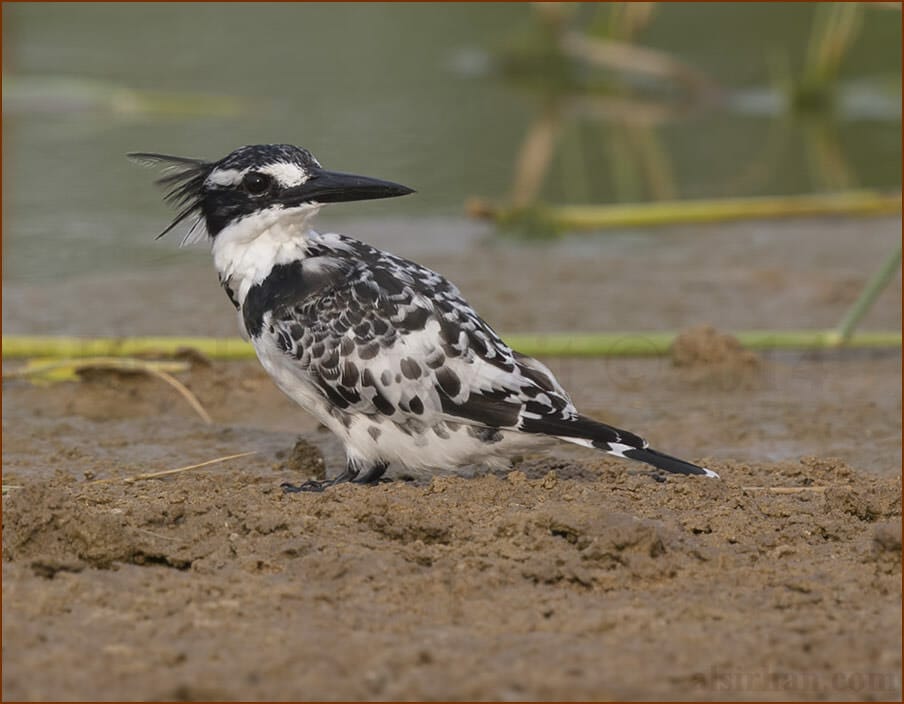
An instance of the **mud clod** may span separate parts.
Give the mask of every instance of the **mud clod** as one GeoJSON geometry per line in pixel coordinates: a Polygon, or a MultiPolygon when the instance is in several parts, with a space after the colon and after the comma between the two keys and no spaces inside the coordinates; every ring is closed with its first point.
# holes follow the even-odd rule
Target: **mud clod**
{"type": "Polygon", "coordinates": [[[709,324],[689,329],[679,334],[672,343],[671,354],[672,363],[683,370],[686,377],[689,381],[700,384],[708,384],[723,387],[730,385],[745,387],[755,384],[762,367],[762,360],[757,354],[744,348],[734,335],[719,332],[709,324]]]}
{"type": "Polygon", "coordinates": [[[297,472],[306,479],[313,479],[322,480],[326,478],[325,464],[320,449],[303,438],[299,438],[287,456],[281,457],[279,452],[277,456],[280,461],[273,466],[276,471],[286,471],[297,472]]]}

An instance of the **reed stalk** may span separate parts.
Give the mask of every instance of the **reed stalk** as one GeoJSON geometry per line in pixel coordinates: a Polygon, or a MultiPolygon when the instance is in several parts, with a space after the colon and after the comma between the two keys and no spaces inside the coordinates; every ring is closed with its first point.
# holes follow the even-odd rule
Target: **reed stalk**
{"type": "Polygon", "coordinates": [[[612,228],[646,227],[756,219],[813,216],[858,215],[880,215],[901,213],[902,195],[867,191],[849,191],[842,193],[771,197],[734,198],[707,200],[683,200],[634,204],[540,206],[524,209],[500,206],[478,199],[472,200],[468,205],[469,214],[503,224],[515,224],[524,216],[541,220],[555,230],[590,230],[612,228]]]}
{"type": "Polygon", "coordinates": [[[902,264],[902,248],[900,244],[887,258],[881,267],[866,284],[857,299],[852,305],[830,337],[837,344],[842,344],[851,338],[857,325],[871,308],[879,294],[885,289],[902,264]]]}
{"type": "MultiPolygon", "coordinates": [[[[251,344],[235,338],[173,337],[98,338],[3,335],[2,350],[4,359],[38,357],[46,358],[98,356],[171,355],[188,347],[212,359],[223,360],[238,360],[254,358],[255,354],[251,344]]],[[[503,336],[507,343],[524,354],[535,356],[597,357],[608,356],[653,356],[666,354],[677,335],[673,332],[608,332],[604,333],[584,333],[512,334],[503,336]]],[[[851,334],[847,339],[840,340],[836,330],[750,330],[733,333],[744,347],[753,350],[776,350],[785,349],[814,350],[843,346],[847,348],[900,348],[902,337],[900,331],[864,331],[851,334]]]]}

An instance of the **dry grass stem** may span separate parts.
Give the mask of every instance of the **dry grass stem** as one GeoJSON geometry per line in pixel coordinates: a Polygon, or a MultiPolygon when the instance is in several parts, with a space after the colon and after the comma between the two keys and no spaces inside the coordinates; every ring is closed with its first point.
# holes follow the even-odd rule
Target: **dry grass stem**
{"type": "Polygon", "coordinates": [[[188,388],[169,373],[155,368],[147,368],[146,372],[162,380],[174,388],[189,404],[202,419],[205,423],[209,425],[213,424],[213,420],[198,399],[188,388]]]}
{"type": "Polygon", "coordinates": [[[117,481],[121,481],[125,483],[133,483],[139,481],[158,478],[196,469],[215,464],[252,455],[257,454],[257,450],[241,453],[221,457],[195,464],[177,468],[148,473],[143,473],[131,477],[121,478],[108,478],[91,481],[90,484],[108,483],[117,481]]]}

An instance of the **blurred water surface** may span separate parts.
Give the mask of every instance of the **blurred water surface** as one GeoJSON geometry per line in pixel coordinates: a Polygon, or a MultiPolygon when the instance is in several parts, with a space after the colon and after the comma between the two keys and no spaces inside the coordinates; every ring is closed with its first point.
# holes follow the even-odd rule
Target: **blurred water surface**
{"type": "MultiPolygon", "coordinates": [[[[150,270],[173,262],[175,242],[153,243],[168,215],[151,186],[152,175],[124,159],[126,151],[143,150],[215,158],[246,142],[293,142],[309,147],[326,166],[395,180],[417,188],[417,196],[383,202],[350,204],[324,218],[424,221],[423,242],[452,247],[476,227],[464,225],[463,202],[470,196],[505,198],[513,184],[515,160],[527,133],[555,104],[549,93],[506,78],[498,58],[511,37],[532,21],[530,6],[517,3],[410,4],[127,3],[3,4],[4,98],[4,280],[26,282],[116,271],[150,270]]],[[[550,202],[615,202],[654,198],[803,193],[853,187],[898,188],[900,181],[900,14],[880,9],[864,11],[861,35],[843,64],[840,105],[833,115],[791,119],[773,87],[769,58],[778,56],[792,68],[801,65],[815,9],[804,4],[755,4],[663,3],[636,43],[672,53],[719,83],[726,96],[721,106],[633,128],[630,118],[614,121],[584,115],[566,119],[540,196],[550,202]]],[[[199,248],[187,257],[207,256],[199,248]]]]}

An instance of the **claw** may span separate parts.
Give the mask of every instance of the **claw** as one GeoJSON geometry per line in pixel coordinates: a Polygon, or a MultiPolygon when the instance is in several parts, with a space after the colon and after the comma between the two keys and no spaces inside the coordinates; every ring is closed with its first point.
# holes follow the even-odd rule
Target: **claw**
{"type": "Polygon", "coordinates": [[[297,485],[285,482],[280,485],[284,493],[317,492],[322,492],[329,486],[330,486],[336,482],[330,481],[325,481],[309,480],[299,485],[297,485]]]}
{"type": "Polygon", "coordinates": [[[285,493],[291,493],[310,492],[319,493],[332,486],[347,482],[371,485],[391,480],[383,476],[388,464],[383,462],[379,462],[368,468],[362,475],[354,463],[349,463],[343,473],[331,480],[308,480],[299,485],[284,482],[280,485],[285,493]]]}

